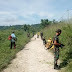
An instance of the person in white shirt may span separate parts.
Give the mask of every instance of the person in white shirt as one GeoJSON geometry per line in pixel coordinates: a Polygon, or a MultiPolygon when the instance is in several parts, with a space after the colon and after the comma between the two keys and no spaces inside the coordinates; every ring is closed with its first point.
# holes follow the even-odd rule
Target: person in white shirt
{"type": "Polygon", "coordinates": [[[11,40],[11,45],[10,49],[12,49],[13,44],[15,49],[16,47],[15,41],[16,37],[14,33],[14,30],[11,35],[12,39],[11,40]]]}

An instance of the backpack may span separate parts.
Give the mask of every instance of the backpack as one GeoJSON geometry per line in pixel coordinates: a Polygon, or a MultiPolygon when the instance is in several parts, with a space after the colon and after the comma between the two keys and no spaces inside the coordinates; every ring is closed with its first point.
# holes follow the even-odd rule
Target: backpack
{"type": "Polygon", "coordinates": [[[54,43],[54,38],[52,39],[53,38],[49,38],[47,41],[47,43],[45,45],[46,48],[49,49],[53,49],[54,47],[53,43],[54,43]]]}
{"type": "Polygon", "coordinates": [[[8,40],[11,40],[12,39],[11,34],[8,38],[8,40]]]}

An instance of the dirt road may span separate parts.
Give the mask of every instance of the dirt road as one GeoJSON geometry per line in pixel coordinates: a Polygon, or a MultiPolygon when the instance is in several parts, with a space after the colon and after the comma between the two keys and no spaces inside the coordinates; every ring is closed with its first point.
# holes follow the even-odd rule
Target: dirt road
{"type": "Polygon", "coordinates": [[[5,69],[1,72],[57,72],[57,70],[54,70],[53,67],[54,55],[53,57],[52,53],[44,49],[44,46],[42,40],[40,38],[36,38],[36,36],[34,36],[31,40],[25,47],[23,50],[18,53],[17,54],[15,59],[13,60],[12,61],[10,65],[9,64],[8,68],[5,69]]]}

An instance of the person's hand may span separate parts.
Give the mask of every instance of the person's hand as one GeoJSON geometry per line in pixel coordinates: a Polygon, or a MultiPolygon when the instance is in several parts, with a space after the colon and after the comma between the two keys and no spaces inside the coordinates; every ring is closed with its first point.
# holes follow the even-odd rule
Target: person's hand
{"type": "Polygon", "coordinates": [[[66,45],[63,44],[61,44],[60,47],[62,48],[66,45]]]}

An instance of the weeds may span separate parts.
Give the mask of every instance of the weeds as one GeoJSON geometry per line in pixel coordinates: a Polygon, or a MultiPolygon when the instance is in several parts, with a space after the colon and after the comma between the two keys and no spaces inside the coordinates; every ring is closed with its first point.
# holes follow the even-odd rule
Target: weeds
{"type": "Polygon", "coordinates": [[[3,30],[1,31],[0,32],[0,71],[4,68],[6,68],[9,63],[10,65],[10,61],[14,58],[15,58],[16,53],[24,48],[24,45],[28,42],[30,42],[28,41],[31,39],[27,38],[27,33],[23,31],[19,30],[15,30],[15,35],[17,36],[16,49],[12,49],[11,51],[10,46],[10,41],[8,40],[8,36],[11,35],[12,30],[3,30]]]}
{"type": "MultiPolygon", "coordinates": [[[[56,25],[51,25],[47,27],[43,30],[44,36],[46,39],[47,41],[48,38],[52,38],[56,35],[55,34],[56,29],[61,29],[62,31],[61,35],[59,36],[60,42],[61,43],[63,43],[65,45],[64,48],[60,49],[60,58],[62,61],[61,65],[60,63],[61,68],[65,67],[65,72],[71,72],[72,71],[71,67],[72,69],[72,25],[70,24],[58,24],[56,25]]],[[[63,72],[64,72],[64,71],[63,70],[63,72]]]]}

